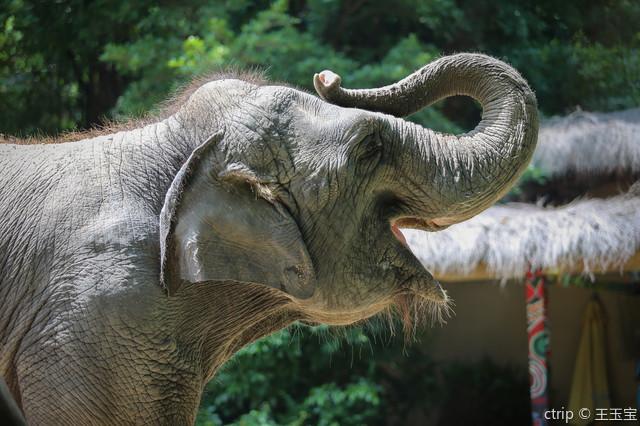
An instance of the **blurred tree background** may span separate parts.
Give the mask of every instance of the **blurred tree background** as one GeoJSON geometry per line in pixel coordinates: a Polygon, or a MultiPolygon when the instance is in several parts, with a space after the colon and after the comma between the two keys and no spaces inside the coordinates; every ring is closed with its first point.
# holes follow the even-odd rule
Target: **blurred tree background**
{"type": "MultiPolygon", "coordinates": [[[[640,3],[636,0],[483,0],[255,0],[206,1],[202,0],[3,0],[0,9],[0,133],[22,136],[60,133],[145,114],[194,76],[215,69],[230,68],[263,70],[271,80],[284,81],[312,91],[311,76],[326,67],[340,73],[347,87],[374,87],[395,81],[440,55],[463,51],[481,51],[510,62],[526,77],[536,92],[542,115],[566,114],[576,109],[607,111],[640,105],[640,3]]],[[[483,362],[477,365],[442,364],[430,360],[425,344],[406,347],[386,333],[377,334],[354,328],[336,337],[332,330],[296,326],[244,349],[207,388],[198,420],[199,424],[304,425],[416,424],[437,411],[449,414],[432,420],[441,424],[525,424],[528,420],[527,373],[483,362]]],[[[411,118],[434,129],[459,132],[473,127],[480,115],[477,106],[466,98],[449,98],[411,118]]],[[[534,169],[524,179],[544,179],[534,169]]]]}
{"type": "MultiPolygon", "coordinates": [[[[327,67],[341,73],[348,87],[370,87],[393,82],[440,55],[463,51],[481,51],[509,61],[527,78],[537,94],[541,111],[547,115],[566,113],[578,107],[589,110],[615,110],[640,104],[640,3],[635,0],[567,0],[563,2],[518,0],[397,0],[392,3],[382,0],[217,0],[154,1],[148,0],[4,0],[0,13],[0,133],[28,135],[36,133],[50,134],[99,125],[103,120],[124,118],[147,112],[193,76],[212,69],[229,67],[264,70],[268,77],[312,90],[311,75],[327,67]]],[[[414,120],[438,129],[459,130],[472,127],[480,116],[477,108],[469,100],[453,98],[417,115],[414,120]]]]}

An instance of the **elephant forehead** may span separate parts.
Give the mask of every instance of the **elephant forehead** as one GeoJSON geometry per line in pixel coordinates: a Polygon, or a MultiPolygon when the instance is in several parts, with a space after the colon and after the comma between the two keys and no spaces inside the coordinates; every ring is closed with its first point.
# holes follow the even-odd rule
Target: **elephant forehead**
{"type": "Polygon", "coordinates": [[[316,96],[294,88],[283,86],[263,86],[258,88],[256,98],[260,99],[262,103],[269,105],[266,109],[270,110],[274,112],[282,113],[294,119],[299,119],[304,118],[310,122],[319,124],[330,123],[334,125],[338,122],[349,122],[367,115],[371,115],[366,111],[353,108],[345,108],[327,102],[316,96]]]}
{"type": "Polygon", "coordinates": [[[327,165],[339,166],[347,155],[353,141],[358,140],[371,133],[375,122],[374,115],[365,111],[335,106],[300,90],[282,86],[259,86],[251,98],[246,99],[245,105],[234,118],[233,132],[243,134],[243,155],[254,154],[289,158],[296,164],[296,168],[306,165],[317,171],[327,165]],[[281,150],[287,151],[283,157],[281,150]]]}

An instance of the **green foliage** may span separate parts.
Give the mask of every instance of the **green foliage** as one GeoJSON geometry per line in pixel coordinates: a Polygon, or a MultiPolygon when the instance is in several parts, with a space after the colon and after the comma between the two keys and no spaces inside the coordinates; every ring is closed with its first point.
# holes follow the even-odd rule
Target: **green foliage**
{"type": "Polygon", "coordinates": [[[366,425],[407,424],[409,415],[437,418],[436,424],[519,424],[529,416],[527,368],[499,367],[487,360],[470,364],[434,362],[428,354],[428,344],[407,348],[401,338],[381,338],[384,333],[379,329],[367,332],[360,328],[350,328],[339,332],[325,326],[315,327],[296,325],[246,347],[233,358],[208,386],[203,398],[197,422],[199,426],[235,425],[242,426],[275,425],[299,426],[306,425],[366,425]],[[474,415],[476,421],[463,422],[459,419],[469,420],[474,415]]]}
{"type": "MultiPolygon", "coordinates": [[[[163,31],[164,24],[171,19],[170,12],[156,9],[137,26],[161,33],[155,37],[146,36],[124,44],[108,43],[101,59],[114,65],[124,75],[135,77],[112,111],[118,117],[137,115],[152,108],[158,101],[191,77],[230,65],[235,68],[264,70],[269,77],[312,90],[311,77],[315,72],[327,68],[339,70],[352,88],[387,84],[405,76],[415,69],[438,56],[437,48],[422,44],[413,33],[398,41],[378,63],[363,64],[351,58],[314,36],[312,31],[302,31],[303,19],[287,14],[288,2],[280,0],[261,10],[241,25],[232,25],[229,15],[232,11],[218,8],[215,12],[201,8],[195,15],[200,16],[201,24],[184,25],[185,29],[197,27],[192,34],[181,39],[173,32],[163,31]]],[[[437,130],[458,132],[462,130],[446,118],[436,109],[428,109],[416,114],[412,119],[437,130]]],[[[178,29],[182,28],[182,21],[178,20],[178,29]]],[[[319,23],[312,20],[311,27],[319,23]]]]}
{"type": "MultiPolygon", "coordinates": [[[[347,86],[370,87],[395,81],[440,54],[466,50],[488,52],[510,61],[527,77],[537,93],[541,110],[547,115],[566,113],[578,106],[588,110],[614,110],[640,104],[640,32],[635,24],[640,18],[640,4],[633,1],[608,2],[571,0],[559,5],[555,2],[446,0],[399,0],[392,8],[384,1],[359,2],[334,0],[278,1],[194,1],[161,3],[145,0],[130,2],[63,0],[53,2],[9,0],[0,12],[0,132],[13,133],[55,132],[98,124],[104,117],[124,118],[146,112],[192,76],[225,66],[265,70],[269,77],[310,89],[312,74],[327,67],[341,73],[347,86]]],[[[413,120],[439,130],[458,132],[471,128],[479,118],[478,108],[471,102],[452,99],[414,115],[413,120]]]]}
{"type": "Polygon", "coordinates": [[[515,425],[528,424],[530,420],[530,402],[527,391],[528,385],[528,377],[525,370],[507,366],[499,366],[486,359],[474,364],[451,363],[443,367],[442,373],[446,380],[446,385],[442,389],[441,415],[437,424],[444,426],[487,425],[515,425]]]}
{"type": "Polygon", "coordinates": [[[325,425],[351,425],[374,424],[381,409],[380,387],[374,380],[375,365],[370,360],[358,363],[354,358],[355,354],[361,361],[371,354],[371,340],[360,328],[347,329],[338,337],[325,326],[311,328],[299,325],[275,334],[243,349],[218,374],[205,393],[198,419],[198,425],[219,425],[223,424],[254,425],[284,424],[293,426],[310,424],[325,425]]]}
{"type": "Polygon", "coordinates": [[[111,63],[99,59],[107,43],[112,40],[125,40],[131,37],[130,27],[144,16],[149,2],[121,2],[115,3],[104,0],[88,3],[81,0],[43,1],[10,0],[4,2],[0,12],[0,27],[4,27],[4,36],[1,41],[0,68],[0,132],[16,133],[20,131],[29,134],[39,131],[55,132],[80,126],[84,127],[98,122],[101,116],[108,114],[127,84],[127,79],[116,71],[111,63]]]}
{"type": "MultiPolygon", "coordinates": [[[[640,4],[632,1],[606,2],[572,0],[559,5],[554,2],[505,1],[491,2],[440,0],[400,0],[390,9],[386,1],[358,2],[334,0],[279,1],[193,1],[160,3],[147,0],[133,2],[101,0],[87,4],[81,0],[62,0],[55,2],[11,0],[0,11],[0,132],[15,133],[53,132],[94,125],[106,117],[124,118],[144,113],[193,76],[214,69],[229,67],[265,70],[270,78],[288,82],[310,90],[312,74],[327,67],[340,73],[349,87],[370,87],[395,81],[441,54],[464,50],[483,51],[507,59],[523,72],[537,92],[541,109],[547,115],[564,113],[578,106],[588,110],[613,110],[640,104],[640,33],[635,24],[640,18],[640,4]]],[[[411,119],[440,131],[459,132],[473,127],[479,116],[478,108],[471,102],[452,99],[417,114],[411,119]]]]}
{"type": "Polygon", "coordinates": [[[505,197],[501,202],[507,201],[516,200],[524,193],[523,186],[529,184],[540,185],[544,185],[549,179],[544,170],[531,164],[525,170],[519,180],[519,184],[514,186],[505,197]]]}

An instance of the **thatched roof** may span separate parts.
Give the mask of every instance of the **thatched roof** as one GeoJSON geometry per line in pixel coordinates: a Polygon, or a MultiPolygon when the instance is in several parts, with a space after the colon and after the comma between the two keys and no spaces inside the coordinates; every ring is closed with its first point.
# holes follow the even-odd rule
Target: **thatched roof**
{"type": "Polygon", "coordinates": [[[412,250],[425,266],[436,275],[468,275],[480,267],[490,272],[496,278],[521,278],[529,265],[547,270],[564,269],[588,273],[596,269],[602,271],[615,271],[640,250],[640,184],[635,184],[628,194],[605,199],[582,199],[558,208],[545,208],[529,204],[512,203],[494,206],[478,216],[439,232],[426,232],[414,230],[402,230],[412,250]]]}
{"type": "Polygon", "coordinates": [[[635,175],[640,174],[640,108],[609,113],[592,113],[579,111],[564,117],[553,118],[543,122],[540,129],[537,148],[534,154],[533,163],[553,178],[561,177],[569,174],[578,176],[635,175]]]}

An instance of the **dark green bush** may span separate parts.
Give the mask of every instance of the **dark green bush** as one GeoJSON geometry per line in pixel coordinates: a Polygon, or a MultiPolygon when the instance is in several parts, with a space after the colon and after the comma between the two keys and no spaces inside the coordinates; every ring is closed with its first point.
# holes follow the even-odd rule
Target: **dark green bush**
{"type": "Polygon", "coordinates": [[[238,353],[206,388],[198,418],[198,425],[207,426],[232,424],[245,426],[272,425],[338,425],[355,426],[360,425],[419,424],[426,419],[441,425],[462,425],[525,424],[529,417],[528,382],[525,368],[501,367],[488,360],[469,364],[434,361],[428,354],[428,343],[406,346],[403,338],[388,336],[388,332],[375,328],[366,332],[359,327],[336,331],[323,326],[313,328],[297,325],[257,342],[238,353]]]}

